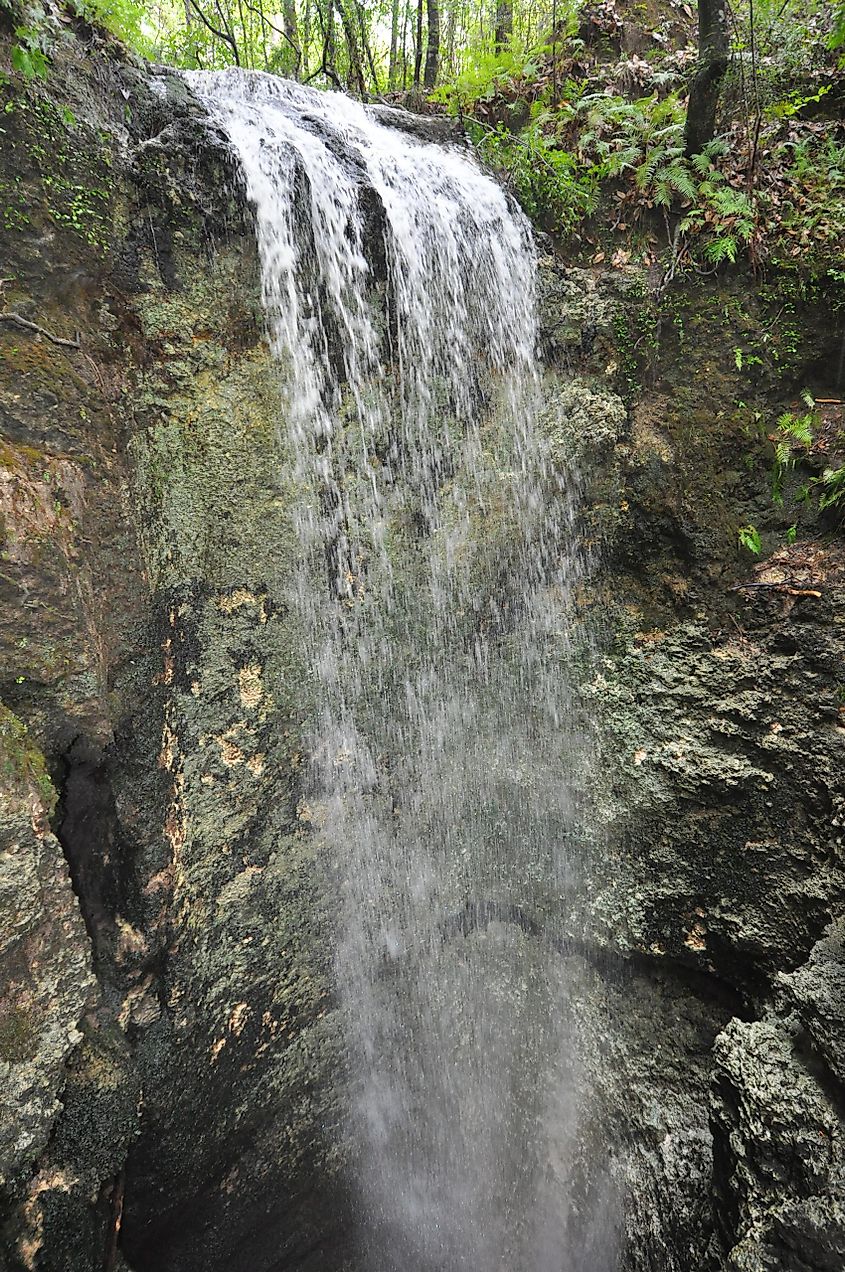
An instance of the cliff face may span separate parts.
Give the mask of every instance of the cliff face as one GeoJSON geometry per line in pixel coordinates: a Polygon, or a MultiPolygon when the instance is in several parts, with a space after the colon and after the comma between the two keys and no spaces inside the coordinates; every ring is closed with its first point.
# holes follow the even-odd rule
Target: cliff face
{"type": "MultiPolygon", "coordinates": [[[[9,1268],[205,1270],[345,1266],[349,1214],[340,1123],[343,1052],[329,987],[331,898],[299,791],[305,674],[285,590],[296,550],[279,418],[279,372],[265,346],[252,227],[230,161],[181,85],[69,40],[46,89],[4,88],[0,418],[0,723],[1,1079],[15,1101],[0,1119],[5,1254],[9,1268]]],[[[584,679],[584,715],[595,735],[601,828],[585,1059],[600,1084],[603,1143],[627,1201],[629,1269],[841,1267],[843,1005],[841,993],[843,581],[842,552],[824,517],[788,546],[776,537],[760,443],[745,432],[750,404],[764,415],[805,384],[830,397],[840,338],[821,297],[799,305],[786,285],[711,281],[656,298],[638,272],[569,269],[550,252],[542,264],[550,430],[563,458],[579,450],[585,479],[584,537],[598,562],[583,602],[601,652],[584,679]],[[736,551],[736,526],[772,522],[760,567],[736,551]],[[744,370],[734,348],[778,351],[744,370]]]]}
{"type": "MultiPolygon", "coordinates": [[[[843,326],[841,301],[801,293],[794,280],[713,280],[657,297],[637,277],[595,280],[563,268],[547,290],[551,362],[575,372],[573,385],[595,386],[613,372],[627,406],[627,423],[609,447],[605,420],[581,412],[573,432],[589,481],[586,535],[603,539],[591,604],[601,611],[602,653],[584,692],[601,756],[599,804],[605,815],[606,860],[596,880],[595,913],[608,945],[629,949],[629,973],[617,1006],[622,1022],[609,1029],[613,1065],[597,1065],[609,1112],[609,1137],[635,1184],[629,1194],[630,1263],[634,1268],[833,1269],[842,1261],[841,987],[836,982],[841,959],[843,758],[842,685],[845,560],[835,518],[805,509],[800,531],[787,534],[788,519],[771,498],[772,435],[778,415],[807,386],[820,399],[837,396],[843,326]],[[736,548],[737,527],[751,523],[762,528],[761,560],[736,548]],[[750,368],[741,353],[760,353],[750,368]]],[[[841,440],[841,409],[834,406],[829,428],[841,440]]]]}
{"type": "Polygon", "coordinates": [[[253,237],[224,155],[216,153],[177,83],[168,101],[105,49],[84,61],[71,43],[45,95],[11,86],[3,145],[23,213],[8,213],[1,251],[15,273],[4,281],[3,309],[79,345],[59,346],[16,321],[2,322],[3,657],[4,747],[9,737],[9,802],[4,808],[3,900],[14,919],[4,957],[3,1085],[25,1098],[2,1128],[9,1266],[71,1269],[114,1265],[117,1228],[141,1267],[267,1266],[286,1259],[306,1267],[318,1239],[332,1244],[337,1147],[334,1082],[341,1065],[328,1000],[322,896],[295,791],[301,711],[292,688],[300,679],[282,596],[292,546],[279,463],[277,374],[264,344],[253,237]],[[63,78],[68,90],[60,104],[51,95],[63,78]],[[58,177],[43,157],[60,152],[58,177]]]}

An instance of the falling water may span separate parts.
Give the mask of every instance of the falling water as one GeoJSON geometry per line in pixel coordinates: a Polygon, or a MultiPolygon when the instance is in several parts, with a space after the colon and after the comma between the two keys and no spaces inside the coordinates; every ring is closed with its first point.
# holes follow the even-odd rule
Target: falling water
{"type": "Polygon", "coordinates": [[[377,114],[350,100],[255,73],[225,72],[187,77],[236,150],[255,212],[269,335],[288,387],[281,414],[294,460],[295,516],[302,551],[292,600],[307,636],[312,695],[309,792],[300,812],[318,834],[339,901],[335,967],[349,1053],[348,1133],[355,1184],[358,1263],[369,1272],[608,1272],[614,1266],[612,1218],[587,1139],[587,1084],[579,1061],[578,958],[586,821],[581,794],[588,760],[572,704],[568,613],[579,570],[573,543],[571,482],[553,470],[537,425],[540,399],[533,248],[528,223],[462,149],[431,145],[379,122],[377,114]]]}

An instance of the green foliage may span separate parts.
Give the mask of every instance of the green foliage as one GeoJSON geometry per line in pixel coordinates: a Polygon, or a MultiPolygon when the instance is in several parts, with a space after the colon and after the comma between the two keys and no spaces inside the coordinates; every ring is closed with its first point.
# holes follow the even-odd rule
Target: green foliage
{"type": "Polygon", "coordinates": [[[759,531],[752,525],[750,524],[739,528],[737,533],[739,545],[743,548],[755,555],[760,555],[762,546],[759,531]]]}
{"type": "MultiPolygon", "coordinates": [[[[558,48],[553,90],[549,73],[555,49],[520,41],[497,53],[483,43],[467,53],[459,71],[434,97],[497,134],[492,138],[479,127],[478,140],[487,159],[508,173],[527,210],[545,225],[569,229],[583,239],[598,239],[597,261],[607,257],[606,228],[630,236],[620,260],[636,255],[654,265],[659,238],[668,237],[668,277],[688,268],[713,270],[745,260],[758,270],[768,262],[806,275],[845,279],[842,263],[845,237],[845,142],[836,126],[824,127],[814,121],[834,96],[833,61],[826,51],[831,15],[829,0],[813,0],[799,10],[796,0],[739,0],[730,10],[734,58],[728,79],[727,108],[720,122],[726,131],[700,154],[688,159],[683,142],[689,67],[669,50],[610,62],[601,44],[564,39],[565,55],[558,48]],[[526,170],[534,161],[546,172],[533,180],[526,170]]],[[[602,10],[586,19],[601,34],[611,18],[602,10]]],[[[836,9],[845,44],[845,4],[836,9]]]]}
{"type": "Polygon", "coordinates": [[[37,205],[31,198],[31,187],[22,179],[21,172],[34,162],[38,166],[44,197],[42,208],[51,222],[71,230],[98,251],[106,251],[111,239],[110,216],[111,192],[109,147],[92,138],[86,152],[86,162],[82,165],[72,130],[78,126],[72,111],[55,103],[50,96],[26,89],[11,96],[3,105],[3,117],[13,114],[22,116],[16,136],[10,138],[6,149],[9,162],[5,171],[0,172],[0,222],[6,230],[22,230],[32,224],[37,205]]]}
{"type": "MultiPolygon", "coordinates": [[[[122,41],[144,54],[150,54],[153,50],[144,33],[147,9],[141,0],[66,0],[68,11],[72,16],[108,31],[122,41]]],[[[43,8],[33,7],[27,10],[30,25],[19,25],[14,28],[15,44],[11,47],[10,60],[13,70],[27,81],[47,78],[50,66],[50,46],[54,38],[54,31],[43,8]]],[[[11,13],[13,8],[9,0],[0,0],[0,5],[11,13]]]]}
{"type": "Polygon", "coordinates": [[[815,93],[806,93],[795,89],[784,98],[773,103],[767,108],[767,114],[773,118],[786,119],[798,114],[809,105],[819,103],[831,90],[831,84],[821,86],[815,93]]]}
{"type": "MultiPolygon", "coordinates": [[[[786,479],[795,468],[799,458],[809,458],[821,448],[821,453],[826,453],[830,438],[825,435],[822,421],[812,395],[806,388],[801,395],[807,410],[803,412],[786,411],[778,418],[774,437],[774,457],[771,475],[772,500],[779,506],[783,504],[786,479]]],[[[791,501],[795,506],[810,502],[816,495],[819,512],[831,509],[845,509],[845,464],[837,466],[827,466],[819,476],[810,478],[791,494],[791,501]]],[[[787,543],[795,542],[794,525],[787,533],[787,543]]]]}
{"type": "Polygon", "coordinates": [[[772,242],[771,258],[777,265],[790,266],[809,258],[816,261],[819,272],[824,268],[833,280],[841,269],[845,236],[845,141],[838,141],[836,136],[813,132],[806,137],[786,140],[773,150],[773,161],[784,172],[780,187],[771,188],[761,199],[761,217],[772,242]]]}
{"type": "Polygon", "coordinates": [[[741,347],[735,347],[734,352],[734,359],[736,368],[741,371],[746,366],[762,365],[763,360],[757,355],[744,352],[741,347]]]}
{"type": "Polygon", "coordinates": [[[807,454],[814,443],[814,431],[819,422],[814,400],[808,390],[803,390],[802,397],[809,410],[801,415],[785,411],[777,420],[774,442],[774,457],[771,475],[771,490],[773,502],[782,506],[785,481],[794,468],[796,460],[796,450],[807,454]]]}
{"type": "Polygon", "coordinates": [[[656,93],[632,102],[618,95],[584,94],[582,84],[566,81],[563,104],[556,109],[535,101],[528,126],[514,132],[503,123],[491,130],[476,127],[479,148],[487,161],[507,172],[528,214],[548,227],[570,233],[597,210],[602,190],[620,181],[628,189],[621,194],[623,203],[631,203],[633,220],[651,208],[669,211],[680,204],[686,207],[678,222],[681,234],[699,235],[704,242],[704,256],[713,263],[736,260],[739,248],[750,242],[755,230],[754,210],[746,194],[729,186],[716,165],[727,149],[720,139],[709,144],[704,153],[689,160],[684,156],[684,105],[674,91],[661,98],[656,93]]]}
{"type": "Polygon", "coordinates": [[[444,105],[454,115],[472,112],[478,103],[491,101],[496,95],[518,86],[524,91],[530,91],[531,85],[536,85],[540,73],[541,57],[549,52],[547,45],[524,50],[513,42],[501,51],[483,47],[469,52],[465,63],[454,79],[438,87],[431,95],[431,100],[444,105]]]}
{"type": "Polygon", "coordinates": [[[541,116],[520,132],[514,134],[503,125],[493,130],[486,130],[480,135],[478,144],[480,153],[489,163],[505,172],[528,215],[550,229],[571,234],[581,221],[596,209],[598,178],[594,172],[580,164],[576,156],[559,146],[554,135],[545,131],[541,116]]]}
{"type": "Polygon", "coordinates": [[[834,13],[833,29],[828,39],[828,45],[832,50],[837,50],[845,46],[845,4],[840,3],[837,7],[834,13]]]}
{"type": "Polygon", "coordinates": [[[46,768],[44,756],[32,742],[25,724],[0,702],[0,776],[7,787],[22,796],[32,787],[36,789],[47,808],[52,812],[56,802],[56,793],[46,768]]]}
{"type": "Polygon", "coordinates": [[[725,175],[713,166],[713,159],[721,152],[722,142],[712,143],[701,156],[695,156],[691,162],[694,169],[700,173],[706,171],[696,190],[696,205],[689,209],[680,221],[680,232],[704,237],[703,254],[706,260],[717,266],[726,261],[735,264],[741,247],[747,247],[752,241],[755,231],[755,213],[749,198],[744,192],[727,185],[725,175]]]}
{"type": "Polygon", "coordinates": [[[48,59],[42,46],[42,33],[37,27],[17,26],[14,32],[17,43],[12,46],[10,57],[12,68],[26,80],[46,77],[49,67],[48,59]]]}
{"type": "MultiPolygon", "coordinates": [[[[765,236],[788,238],[797,207],[804,216],[810,203],[810,221],[821,242],[839,242],[844,231],[845,160],[835,140],[807,140],[808,154],[800,145],[795,155],[782,153],[781,164],[789,163],[788,184],[811,195],[797,195],[795,204],[775,192],[748,188],[748,183],[730,170],[731,152],[726,140],[717,138],[700,154],[687,159],[684,152],[684,102],[674,90],[630,100],[619,94],[587,92],[583,81],[567,80],[561,88],[561,103],[553,109],[545,89],[533,97],[528,121],[520,128],[501,120],[492,127],[477,123],[474,135],[485,158],[509,177],[527,212],[546,227],[573,233],[612,196],[622,230],[642,221],[651,210],[676,217],[675,254],[711,267],[737,263],[744,253],[756,262],[765,236]]],[[[485,102],[502,87],[495,71],[531,69],[536,87],[544,82],[542,73],[502,58],[486,63],[484,81],[467,82],[461,108],[471,108],[473,93],[482,93],[485,102]]],[[[808,225],[800,224],[801,242],[807,242],[808,225]]],[[[439,100],[448,100],[448,91],[441,90],[439,100]]]]}
{"type": "Polygon", "coordinates": [[[819,488],[819,508],[822,510],[841,507],[845,510],[845,464],[837,468],[826,468],[820,478],[816,479],[816,484],[819,488]]]}
{"type": "Polygon", "coordinates": [[[103,28],[144,55],[151,55],[154,51],[144,29],[147,17],[147,6],[137,0],[69,0],[69,6],[72,12],[85,21],[103,28]]]}
{"type": "Polygon", "coordinates": [[[592,166],[597,176],[602,180],[626,177],[648,204],[667,208],[676,197],[695,199],[696,185],[693,174],[683,157],[683,109],[676,93],[661,99],[656,93],[632,102],[620,96],[589,94],[580,98],[573,110],[573,121],[579,128],[576,145],[581,160],[592,166]]]}
{"type": "Polygon", "coordinates": [[[817,422],[817,418],[814,413],[807,413],[799,416],[789,412],[785,412],[778,418],[777,427],[779,432],[808,449],[813,444],[813,427],[817,422]]]}

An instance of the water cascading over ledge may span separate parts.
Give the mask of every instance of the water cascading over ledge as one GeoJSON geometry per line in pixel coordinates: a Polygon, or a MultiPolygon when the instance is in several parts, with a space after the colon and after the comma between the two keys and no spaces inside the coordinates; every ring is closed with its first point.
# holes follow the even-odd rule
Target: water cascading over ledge
{"type": "Polygon", "coordinates": [[[268,331],[287,386],[278,419],[295,467],[286,477],[302,552],[289,599],[307,643],[310,773],[299,819],[314,830],[338,902],[335,969],[348,1046],[348,1140],[360,1264],[374,1271],[468,1268],[608,1272],[614,1267],[616,1218],[604,1161],[589,1147],[590,1079],[579,1063],[577,960],[566,957],[588,923],[583,898],[590,829],[584,794],[589,749],[578,728],[567,667],[569,612],[580,566],[572,532],[573,480],[555,470],[536,422],[540,405],[533,250],[528,225],[497,186],[459,150],[426,144],[382,125],[366,109],[338,94],[322,94],[263,75],[230,72],[187,77],[237,152],[255,212],[268,331]]]}
{"type": "MultiPolygon", "coordinates": [[[[5,307],[82,346],[72,350],[5,323],[0,361],[4,502],[3,719],[30,736],[0,830],[7,848],[2,1064],[11,1092],[2,1120],[3,1266],[56,1272],[274,1272],[354,1272],[376,1258],[352,1257],[351,1188],[368,1153],[342,1082],[349,1039],[330,966],[344,926],[325,838],[304,818],[319,805],[306,764],[317,718],[306,702],[304,611],[291,604],[302,551],[291,523],[303,496],[278,391],[287,374],[268,346],[254,229],[231,147],[178,76],[91,54],[87,36],[72,35],[38,94],[42,107],[6,113],[0,147],[33,216],[29,229],[0,227],[9,276],[5,307]],[[54,170],[42,161],[63,131],[60,106],[77,118],[62,164],[68,189],[88,188],[98,172],[109,213],[94,237],[55,218],[54,170]],[[60,790],[50,836],[38,751],[60,790]],[[91,949],[80,906],[97,941],[97,985],[87,972],[91,949]],[[62,848],[81,893],[76,904],[62,848]]],[[[829,303],[794,296],[794,276],[711,275],[654,298],[646,268],[577,264],[561,246],[538,260],[544,405],[540,425],[556,455],[585,451],[579,531],[602,539],[602,568],[578,585],[578,618],[601,607],[608,640],[583,682],[600,757],[589,817],[607,828],[588,870],[579,825],[573,877],[591,885],[589,944],[574,943],[585,908],[470,898],[437,925],[452,959],[522,941],[559,965],[577,1009],[572,1079],[589,1088],[575,1147],[626,1179],[620,1272],[681,1272],[757,1259],[774,1266],[842,1267],[841,994],[842,855],[835,823],[843,797],[841,682],[845,572],[832,509],[809,521],[823,538],[785,547],[756,566],[736,550],[735,528],[770,503],[770,457],[748,469],[748,439],[735,422],[749,379],[724,348],[772,347],[799,384],[819,387],[820,357],[836,376],[841,340],[829,303]],[[620,951],[626,974],[603,976],[606,949],[620,951]]],[[[369,311],[385,330],[384,210],[362,176],[369,311]]],[[[389,544],[397,579],[414,578],[412,543],[429,541],[417,522],[389,544]]],[[[785,382],[760,371],[759,406],[777,419],[785,382]]],[[[298,177],[297,227],[310,224],[308,184],[298,177]]],[[[567,663],[565,624],[544,645],[567,663]]],[[[552,1180],[557,1196],[581,1202],[583,1190],[552,1180]]],[[[412,956],[383,964],[401,978],[412,956]]]]}

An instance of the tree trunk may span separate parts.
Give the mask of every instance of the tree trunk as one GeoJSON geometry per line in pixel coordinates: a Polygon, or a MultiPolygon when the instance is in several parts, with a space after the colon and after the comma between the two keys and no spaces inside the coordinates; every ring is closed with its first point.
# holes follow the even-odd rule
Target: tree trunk
{"type": "Polygon", "coordinates": [[[726,8],[727,0],[698,0],[699,44],[698,66],[690,90],[685,131],[685,152],[687,156],[700,153],[715,135],[717,110],[721,85],[728,64],[729,46],[726,8]]]}
{"type": "Polygon", "coordinates": [[[303,19],[302,50],[303,54],[303,72],[307,76],[309,71],[312,34],[312,0],[305,0],[303,19]]]}
{"type": "Polygon", "coordinates": [[[324,9],[322,0],[317,0],[316,7],[316,14],[322,37],[322,50],[320,67],[308,79],[321,72],[333,83],[338,90],[343,89],[335,68],[336,50],[334,4],[333,0],[326,0],[324,9]]]}
{"type": "Polygon", "coordinates": [[[446,65],[446,76],[448,80],[454,79],[456,74],[455,65],[455,49],[456,15],[454,9],[450,7],[447,13],[444,47],[441,51],[441,66],[446,65]]]}
{"type": "Polygon", "coordinates": [[[402,63],[402,92],[406,91],[408,86],[407,82],[408,78],[408,34],[411,22],[411,11],[410,0],[404,0],[404,10],[402,24],[401,59],[402,63]]]}
{"type": "Polygon", "coordinates": [[[300,79],[302,60],[302,51],[299,43],[295,0],[284,0],[283,11],[283,29],[295,61],[293,72],[293,78],[300,79]]]}
{"type": "Polygon", "coordinates": [[[495,50],[498,53],[502,52],[509,44],[513,28],[513,15],[512,0],[497,0],[494,38],[495,50]]]}
{"type": "Polygon", "coordinates": [[[366,98],[366,84],[360,52],[357,42],[356,33],[346,3],[342,0],[336,0],[336,6],[340,16],[346,42],[349,65],[349,73],[348,80],[350,88],[354,83],[361,98],[366,98]]]}
{"type": "Polygon", "coordinates": [[[324,31],[324,56],[323,61],[324,65],[335,69],[336,57],[335,23],[334,5],[333,0],[328,0],[326,7],[326,15],[324,31]]]}
{"type": "Polygon", "coordinates": [[[420,85],[422,61],[423,6],[424,0],[418,0],[417,7],[416,34],[413,87],[418,90],[420,85]]]}
{"type": "Polygon", "coordinates": [[[398,37],[400,10],[400,0],[392,0],[391,19],[391,30],[388,75],[388,91],[395,91],[397,84],[398,58],[398,37]]]}
{"type": "Polygon", "coordinates": [[[365,9],[359,0],[354,0],[363,51],[370,72],[372,92],[377,95],[381,92],[380,88],[377,71],[368,35],[365,9]]]}
{"type": "Polygon", "coordinates": [[[440,14],[438,0],[427,0],[428,31],[424,78],[424,86],[430,90],[434,88],[438,74],[440,51],[440,14]]]}

